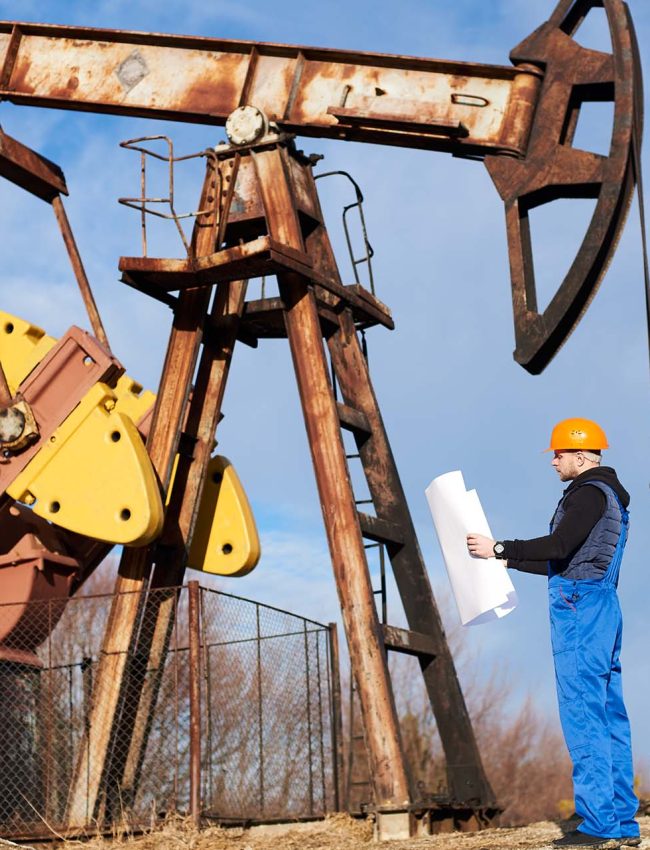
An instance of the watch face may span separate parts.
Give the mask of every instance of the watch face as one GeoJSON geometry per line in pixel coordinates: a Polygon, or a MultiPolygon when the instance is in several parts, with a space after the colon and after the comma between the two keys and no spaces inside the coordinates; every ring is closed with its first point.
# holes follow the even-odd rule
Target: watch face
{"type": "Polygon", "coordinates": [[[502,555],[504,552],[504,548],[505,550],[504,544],[500,542],[496,542],[493,548],[493,550],[495,555],[502,555]]]}

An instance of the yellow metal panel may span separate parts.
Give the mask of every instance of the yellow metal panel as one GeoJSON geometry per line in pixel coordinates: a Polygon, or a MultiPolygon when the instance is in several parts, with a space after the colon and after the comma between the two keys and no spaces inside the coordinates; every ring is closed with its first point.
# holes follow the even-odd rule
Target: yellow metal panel
{"type": "Polygon", "coordinates": [[[116,395],[106,384],[98,383],[87,394],[7,490],[10,497],[31,505],[35,513],[64,528],[107,542],[129,545],[144,545],[154,539],[162,529],[163,511],[158,484],[143,442],[132,420],[118,409],[116,395]]]}
{"type": "Polygon", "coordinates": [[[11,392],[15,393],[19,385],[45,356],[56,343],[55,339],[47,335],[42,329],[4,311],[0,311],[0,358],[11,392]]]}
{"type": "Polygon", "coordinates": [[[154,403],[156,398],[155,394],[148,390],[143,392],[142,386],[125,374],[119,378],[114,391],[117,398],[116,405],[116,411],[128,416],[136,425],[139,421],[154,403]]]}
{"type": "Polygon", "coordinates": [[[244,576],[257,565],[261,554],[259,538],[254,518],[248,500],[234,468],[228,459],[222,456],[214,456],[209,463],[196,526],[189,554],[188,566],[193,569],[225,576],[244,576]]]}

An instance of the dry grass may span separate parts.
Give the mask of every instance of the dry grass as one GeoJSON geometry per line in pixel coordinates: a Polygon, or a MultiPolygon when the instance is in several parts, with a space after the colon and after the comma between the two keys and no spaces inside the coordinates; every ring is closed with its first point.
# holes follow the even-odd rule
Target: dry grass
{"type": "MultiPolygon", "coordinates": [[[[123,837],[112,841],[97,839],[82,843],[69,841],[61,846],[61,850],[84,847],[88,850],[114,850],[119,847],[131,850],[372,850],[372,823],[353,819],[343,814],[331,816],[319,822],[252,830],[213,828],[197,831],[188,823],[182,820],[171,820],[159,831],[136,837],[123,837]]],[[[545,850],[561,833],[557,823],[542,822],[524,827],[488,830],[477,833],[456,833],[395,842],[383,846],[395,850],[545,850]]],[[[650,848],[650,817],[642,817],[640,821],[643,840],[642,847],[650,848]]]]}

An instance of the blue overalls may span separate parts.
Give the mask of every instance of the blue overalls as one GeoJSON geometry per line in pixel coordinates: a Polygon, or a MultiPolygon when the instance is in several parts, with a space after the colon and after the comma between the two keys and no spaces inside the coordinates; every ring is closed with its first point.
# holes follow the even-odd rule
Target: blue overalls
{"type": "Polygon", "coordinates": [[[633,789],[634,780],[629,723],[623,699],[620,660],[622,618],[616,591],[623,552],[627,538],[629,515],[612,489],[602,482],[590,481],[589,486],[598,486],[606,495],[614,495],[621,515],[621,530],[611,562],[601,579],[570,579],[554,573],[549,564],[549,598],[551,633],[560,717],[565,739],[573,764],[573,778],[576,813],[584,819],[578,829],[585,833],[608,838],[639,836],[639,827],[634,818],[639,804],[633,789]]]}

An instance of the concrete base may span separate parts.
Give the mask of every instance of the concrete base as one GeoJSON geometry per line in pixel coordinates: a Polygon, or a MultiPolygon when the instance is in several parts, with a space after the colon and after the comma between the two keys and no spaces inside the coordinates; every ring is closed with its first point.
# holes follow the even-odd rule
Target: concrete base
{"type": "Polygon", "coordinates": [[[379,842],[395,840],[406,840],[416,835],[416,826],[415,819],[412,813],[408,811],[396,811],[384,812],[378,811],[376,815],[374,831],[374,839],[379,842]]]}

